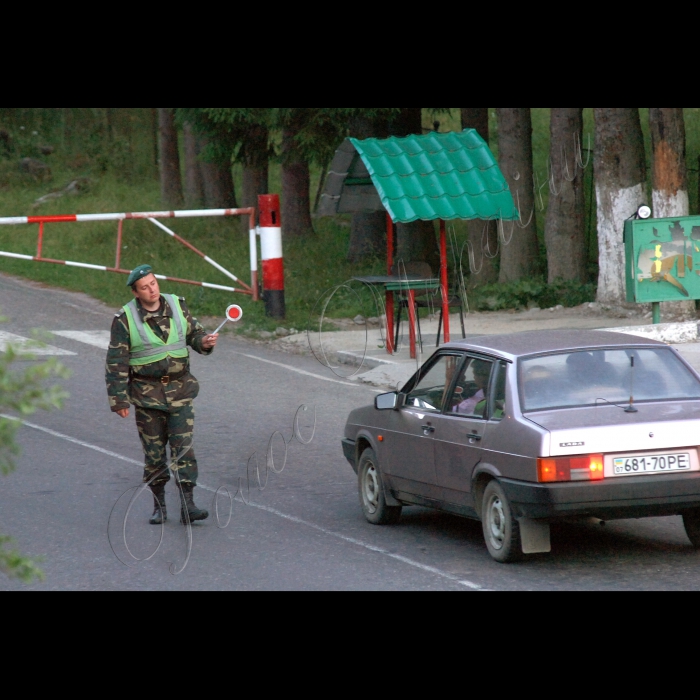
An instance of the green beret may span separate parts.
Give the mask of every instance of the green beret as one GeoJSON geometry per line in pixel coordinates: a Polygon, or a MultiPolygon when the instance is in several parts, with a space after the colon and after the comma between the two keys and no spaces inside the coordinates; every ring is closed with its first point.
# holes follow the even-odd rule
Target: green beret
{"type": "Polygon", "coordinates": [[[127,282],[127,286],[131,287],[132,286],[141,279],[152,273],[152,267],[148,265],[142,265],[135,268],[130,274],[127,282]]]}

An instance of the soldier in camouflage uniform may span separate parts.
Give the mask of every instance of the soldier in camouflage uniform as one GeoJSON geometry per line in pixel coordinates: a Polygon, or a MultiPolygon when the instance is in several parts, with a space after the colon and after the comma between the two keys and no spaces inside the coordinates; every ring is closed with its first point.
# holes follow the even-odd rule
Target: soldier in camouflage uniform
{"type": "Polygon", "coordinates": [[[128,418],[130,405],[135,405],[137,427],[145,455],[144,482],[149,484],[154,496],[154,514],[149,522],[158,526],[167,520],[165,486],[170,479],[165,447],[170,444],[172,469],[181,488],[182,523],[208,519],[208,512],[197,508],[193,499],[193,492],[197,482],[198,470],[193,448],[194,412],[193,401],[199,393],[199,383],[189,371],[189,346],[202,355],[212,355],[218,336],[208,334],[190,313],[183,298],[160,294],[159,286],[150,266],[137,267],[130,275],[128,285],[132,287],[135,299],[123,308],[113,321],[106,367],[106,381],[111,410],[123,418],[128,418]]]}

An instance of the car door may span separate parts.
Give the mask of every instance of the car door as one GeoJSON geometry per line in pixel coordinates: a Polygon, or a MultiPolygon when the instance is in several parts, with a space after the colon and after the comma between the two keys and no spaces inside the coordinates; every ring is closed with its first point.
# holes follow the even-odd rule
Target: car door
{"type": "Polygon", "coordinates": [[[384,469],[389,476],[394,490],[424,497],[433,500],[442,500],[435,467],[434,446],[434,435],[447,398],[450,394],[454,378],[463,360],[463,353],[441,353],[426,364],[419,375],[408,385],[405,405],[399,411],[387,412],[387,429],[383,437],[384,445],[382,449],[384,469]]]}
{"type": "Polygon", "coordinates": [[[460,371],[449,402],[446,407],[434,439],[436,468],[438,484],[443,490],[443,496],[446,502],[472,507],[471,484],[473,471],[483,456],[483,444],[489,422],[501,420],[505,406],[505,368],[490,358],[469,355],[460,371]]]}

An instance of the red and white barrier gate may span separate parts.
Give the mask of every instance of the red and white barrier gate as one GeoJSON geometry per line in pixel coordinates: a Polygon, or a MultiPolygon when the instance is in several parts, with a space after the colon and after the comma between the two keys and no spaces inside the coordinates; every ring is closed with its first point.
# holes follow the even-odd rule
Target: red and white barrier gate
{"type": "Polygon", "coordinates": [[[41,262],[51,263],[128,275],[130,270],[121,269],[121,259],[123,224],[124,220],[148,220],[156,226],[201,257],[207,262],[239,285],[240,288],[182,279],[168,276],[156,275],[157,279],[214,289],[251,295],[255,301],[259,300],[257,261],[257,249],[255,236],[251,234],[251,282],[250,286],[163,224],[157,219],[212,217],[249,216],[249,227],[252,233],[256,231],[256,211],[253,207],[245,209],[229,209],[128,213],[19,217],[0,218],[0,225],[39,224],[38,239],[36,256],[0,251],[0,257],[4,257],[41,262]],[[78,222],[99,222],[102,221],[119,221],[118,226],[115,265],[111,267],[77,262],[44,258],[42,253],[43,247],[44,228],[46,224],[78,222]]]}

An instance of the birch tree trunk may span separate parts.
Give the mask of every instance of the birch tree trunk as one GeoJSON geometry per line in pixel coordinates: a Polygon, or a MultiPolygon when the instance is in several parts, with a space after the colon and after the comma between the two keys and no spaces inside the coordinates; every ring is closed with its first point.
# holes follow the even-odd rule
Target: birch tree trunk
{"type": "Polygon", "coordinates": [[[578,164],[583,134],[583,108],[551,108],[551,147],[550,151],[551,173],[549,203],[546,218],[545,231],[548,265],[548,280],[550,284],[559,279],[586,282],[588,257],[585,223],[584,173],[578,164]]]}
{"type": "Polygon", "coordinates": [[[173,108],[158,108],[159,128],[159,157],[161,192],[161,199],[166,206],[173,208],[180,208],[183,203],[183,196],[179,156],[178,137],[173,108]]]}
{"type": "Polygon", "coordinates": [[[654,217],[659,218],[681,217],[689,215],[689,203],[686,158],[686,137],[683,108],[650,108],[649,114],[651,131],[653,155],[653,190],[652,194],[654,217]]]}
{"type": "Polygon", "coordinates": [[[185,122],[183,129],[184,150],[185,162],[185,203],[188,208],[195,209],[201,208],[204,204],[204,191],[197,146],[197,138],[190,124],[185,122]]]}
{"type": "MultiPolygon", "coordinates": [[[[475,270],[470,270],[469,285],[472,287],[494,283],[498,280],[497,261],[499,247],[497,222],[486,222],[481,219],[468,222],[468,235],[474,257],[475,270]]],[[[490,136],[489,129],[489,117],[488,108],[460,108],[463,129],[475,128],[488,145],[490,136]]]]}
{"type": "Polygon", "coordinates": [[[520,213],[521,223],[504,223],[506,242],[510,236],[510,242],[506,245],[502,242],[499,282],[504,283],[516,281],[522,278],[535,275],[538,270],[538,246],[535,208],[533,170],[532,125],[530,108],[497,108],[498,124],[499,162],[520,213]]]}
{"type": "Polygon", "coordinates": [[[595,155],[595,170],[599,250],[599,272],[598,301],[607,304],[622,304],[626,302],[625,279],[625,261],[623,235],[625,221],[646,201],[646,166],[644,142],[638,108],[595,108],[596,132],[595,155]]]}

